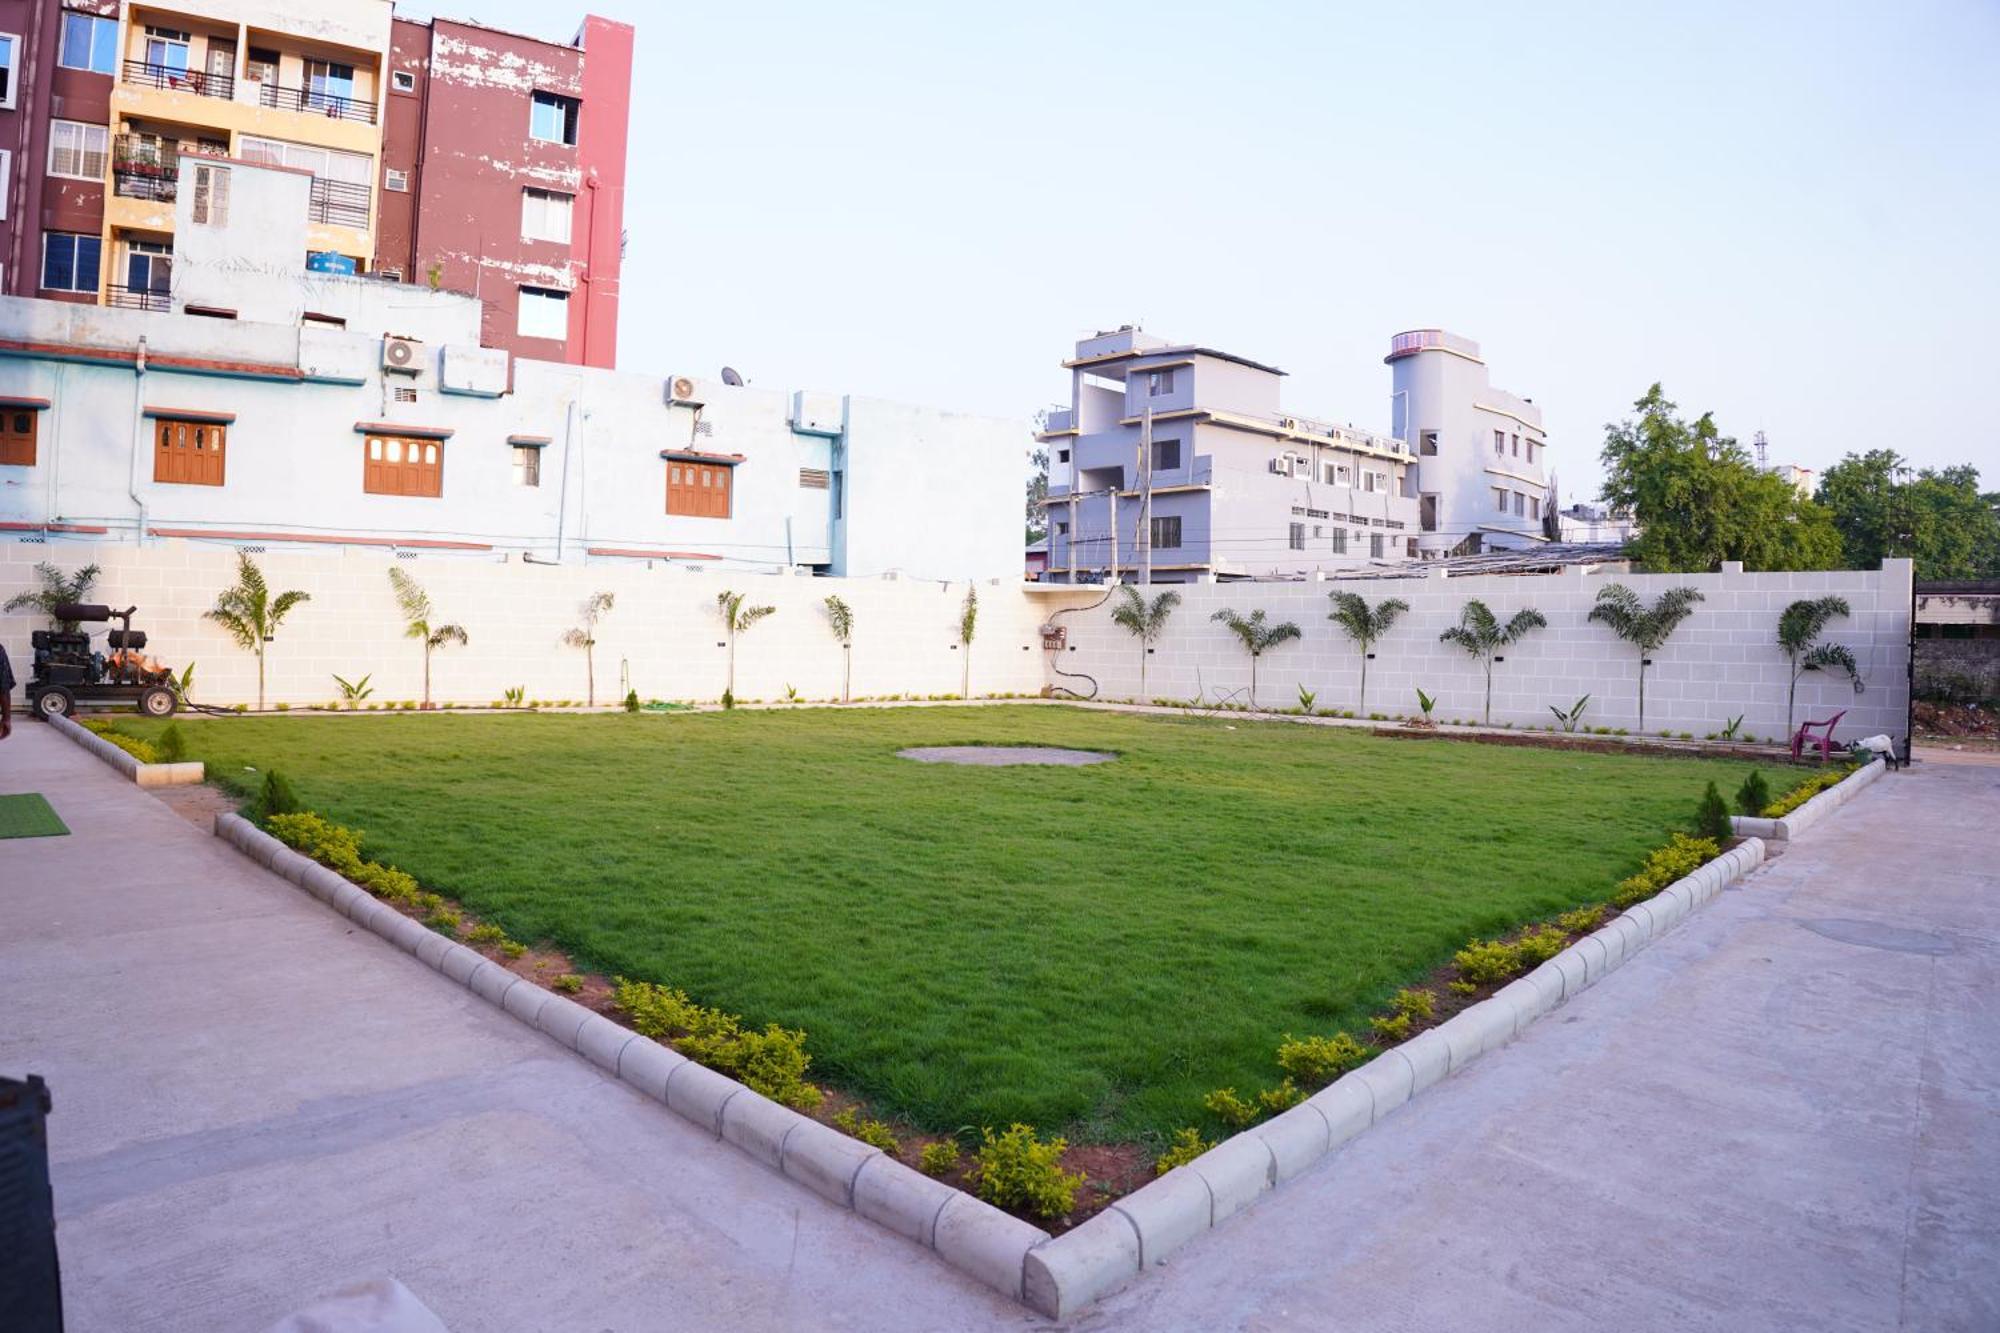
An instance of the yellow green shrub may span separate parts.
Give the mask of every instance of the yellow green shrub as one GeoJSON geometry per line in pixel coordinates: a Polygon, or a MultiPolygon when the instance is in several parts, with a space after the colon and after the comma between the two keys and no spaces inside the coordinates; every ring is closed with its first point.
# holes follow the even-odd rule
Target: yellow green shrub
{"type": "Polygon", "coordinates": [[[1203,1139],[1198,1129],[1190,1127],[1179,1131],[1174,1141],[1164,1153],[1156,1159],[1155,1166],[1156,1175],[1162,1175],[1176,1167],[1190,1163],[1211,1149],[1215,1145],[1203,1139]]]}
{"type": "Polygon", "coordinates": [[[1364,1063],[1376,1053],[1374,1048],[1359,1041],[1343,1031],[1328,1037],[1295,1038],[1287,1033],[1277,1052],[1277,1063],[1287,1074],[1312,1084],[1323,1084],[1364,1063]]]}
{"type": "Polygon", "coordinates": [[[1305,1100],[1306,1093],[1296,1086],[1292,1078],[1288,1076],[1279,1084],[1258,1093],[1258,1105],[1264,1113],[1275,1115],[1290,1109],[1305,1100]]]}
{"type": "Polygon", "coordinates": [[[990,1129],[983,1130],[983,1143],[974,1155],[971,1177],[980,1198],[1003,1208],[1018,1208],[1044,1218],[1061,1217],[1073,1208],[1077,1191],[1085,1180],[1084,1174],[1064,1172],[1059,1161],[1068,1143],[1060,1136],[1043,1143],[1028,1124],[1016,1123],[997,1137],[990,1129]]]}
{"type": "Polygon", "coordinates": [[[1231,1128],[1240,1129],[1246,1127],[1260,1117],[1256,1104],[1239,1097],[1232,1086],[1213,1091],[1205,1096],[1203,1102],[1204,1108],[1231,1128]]]}
{"type": "Polygon", "coordinates": [[[866,1144],[891,1155],[898,1153],[900,1146],[889,1126],[884,1121],[860,1116],[858,1108],[850,1106],[832,1117],[835,1127],[866,1144]]]}
{"type": "Polygon", "coordinates": [[[944,1139],[923,1146],[919,1159],[919,1168],[924,1174],[934,1177],[945,1176],[957,1168],[961,1159],[961,1153],[956,1141],[944,1139]]]}
{"type": "Polygon", "coordinates": [[[1803,805],[1813,797],[1837,784],[1856,770],[1852,765],[1827,770],[1808,779],[1790,792],[1767,805],[1762,812],[1764,818],[1781,818],[1803,805]]]}

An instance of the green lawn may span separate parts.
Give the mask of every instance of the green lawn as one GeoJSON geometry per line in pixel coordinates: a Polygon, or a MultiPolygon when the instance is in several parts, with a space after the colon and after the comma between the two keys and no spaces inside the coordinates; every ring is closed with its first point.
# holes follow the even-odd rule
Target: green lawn
{"type": "MultiPolygon", "coordinates": [[[[1245,1091],[1275,1082],[1274,1050],[1283,1034],[1365,1028],[1366,1014],[1471,938],[1606,896],[1674,826],[1687,827],[1707,779],[1732,794],[1748,764],[1390,740],[1336,728],[1019,707],[640,715],[184,719],[180,725],[213,779],[246,792],[274,764],[314,810],[367,831],[367,849],[526,940],[552,939],[591,969],[678,985],[702,1002],[808,1030],[815,1075],[932,1130],[1022,1120],[1089,1140],[1155,1139],[1197,1119],[1201,1095],[1228,1083],[1245,1091]],[[1045,742],[1119,751],[1119,762],[1081,768],[980,768],[914,764],[894,756],[901,746],[1045,742]]],[[[160,725],[131,720],[131,732],[151,737],[160,725]]]]}

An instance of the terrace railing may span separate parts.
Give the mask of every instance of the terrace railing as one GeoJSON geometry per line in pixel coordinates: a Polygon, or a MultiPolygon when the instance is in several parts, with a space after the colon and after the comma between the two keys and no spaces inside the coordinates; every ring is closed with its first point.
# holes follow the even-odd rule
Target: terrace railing
{"type": "Polygon", "coordinates": [[[114,193],[120,197],[171,202],[176,199],[180,151],[174,144],[147,140],[125,133],[114,138],[112,162],[114,193]]]}
{"type": "Polygon", "coordinates": [[[323,116],[330,119],[345,120],[374,124],[378,118],[375,102],[299,87],[290,87],[273,83],[262,83],[259,89],[259,101],[262,106],[323,116]]]}
{"type": "Polygon", "coordinates": [[[184,91],[225,100],[234,99],[234,77],[230,75],[156,64],[140,60],[126,60],[123,66],[123,79],[126,83],[172,91],[184,91]]]}
{"type": "Polygon", "coordinates": [[[111,284],[107,290],[106,304],[112,307],[168,313],[172,310],[171,294],[168,290],[111,284]]]}

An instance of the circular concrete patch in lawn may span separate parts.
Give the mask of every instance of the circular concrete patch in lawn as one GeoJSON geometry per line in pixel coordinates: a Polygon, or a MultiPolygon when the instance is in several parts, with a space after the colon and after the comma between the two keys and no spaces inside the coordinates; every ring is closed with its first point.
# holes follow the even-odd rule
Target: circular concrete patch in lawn
{"type": "Polygon", "coordinates": [[[1052,765],[1057,766],[1082,766],[1112,761],[1117,755],[1108,752],[1037,746],[940,746],[906,748],[897,752],[899,757],[925,763],[942,763],[977,766],[1052,765]]]}

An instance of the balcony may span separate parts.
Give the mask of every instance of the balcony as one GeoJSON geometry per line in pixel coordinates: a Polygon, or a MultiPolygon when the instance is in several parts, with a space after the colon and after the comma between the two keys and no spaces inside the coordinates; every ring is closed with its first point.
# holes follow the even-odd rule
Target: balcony
{"type": "Polygon", "coordinates": [[[170,313],[172,309],[171,294],[165,289],[143,288],[112,284],[107,287],[106,306],[163,313],[170,313]]]}
{"type": "Polygon", "coordinates": [[[266,107],[300,112],[332,119],[374,124],[377,118],[377,108],[374,102],[307,88],[289,87],[272,83],[259,84],[259,103],[266,107]]]}
{"type": "Polygon", "coordinates": [[[234,100],[234,79],[232,75],[211,73],[136,60],[126,60],[123,65],[122,81],[128,84],[170,91],[182,91],[225,100],[234,100]]]}
{"type": "Polygon", "coordinates": [[[117,196],[144,200],[170,202],[176,199],[180,152],[176,145],[122,133],[114,138],[112,163],[113,189],[117,196]]]}
{"type": "Polygon", "coordinates": [[[372,202],[372,187],[366,184],[336,181],[315,176],[311,182],[307,218],[310,223],[345,227],[361,230],[367,230],[372,202]]]}

